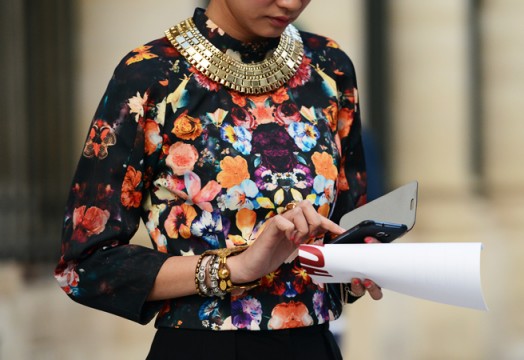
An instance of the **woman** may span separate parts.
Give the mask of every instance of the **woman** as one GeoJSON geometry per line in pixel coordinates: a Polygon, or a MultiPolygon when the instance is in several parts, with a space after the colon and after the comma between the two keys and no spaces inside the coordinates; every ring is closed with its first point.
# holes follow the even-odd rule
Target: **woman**
{"type": "Polygon", "coordinates": [[[344,231],[336,223],[343,214],[365,201],[365,170],[361,145],[358,100],[354,70],[349,59],[332,40],[296,30],[291,24],[310,2],[305,0],[211,0],[206,10],[197,9],[193,17],[166,31],[166,36],[131,51],[117,67],[95,115],[74,179],[66,213],[61,257],[55,276],[72,300],[145,324],[156,316],[157,332],[148,359],[165,359],[340,358],[340,353],[326,324],[340,315],[342,306],[341,295],[352,301],[368,292],[376,300],[383,295],[373,281],[355,279],[342,295],[313,282],[297,261],[296,250],[301,243],[322,243],[325,235],[344,231]],[[128,244],[142,218],[151,237],[154,249],[128,244]],[[197,340],[206,346],[195,346],[197,340]]]}

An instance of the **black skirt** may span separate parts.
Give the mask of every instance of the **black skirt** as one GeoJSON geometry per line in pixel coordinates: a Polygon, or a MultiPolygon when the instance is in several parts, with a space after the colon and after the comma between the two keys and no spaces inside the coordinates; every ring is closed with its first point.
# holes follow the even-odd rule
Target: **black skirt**
{"type": "Polygon", "coordinates": [[[155,335],[147,360],[266,360],[341,360],[342,358],[340,350],[327,324],[284,330],[273,330],[251,331],[240,330],[232,331],[219,331],[203,330],[160,328],[155,335]]]}

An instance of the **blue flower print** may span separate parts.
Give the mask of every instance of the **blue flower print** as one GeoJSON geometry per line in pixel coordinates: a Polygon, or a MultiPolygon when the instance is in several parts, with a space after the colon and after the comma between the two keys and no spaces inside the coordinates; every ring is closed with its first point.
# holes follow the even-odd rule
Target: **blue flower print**
{"type": "Polygon", "coordinates": [[[211,212],[203,211],[199,219],[198,220],[194,220],[191,226],[191,231],[194,236],[201,237],[213,248],[215,249],[220,247],[219,236],[223,238],[223,232],[222,219],[218,211],[211,212]]]}
{"type": "Polygon", "coordinates": [[[232,144],[233,148],[239,152],[244,155],[249,155],[251,151],[252,147],[251,142],[252,138],[252,134],[247,129],[243,128],[245,127],[228,125],[221,128],[221,136],[224,141],[227,141],[232,144]]]}
{"type": "Polygon", "coordinates": [[[255,182],[246,178],[240,185],[236,185],[230,188],[220,201],[222,201],[224,207],[230,210],[237,210],[243,208],[247,208],[251,210],[260,208],[260,204],[256,200],[259,194],[259,190],[255,182]]]}
{"type": "Polygon", "coordinates": [[[326,203],[333,203],[335,196],[335,181],[327,179],[321,175],[317,175],[314,180],[313,189],[316,196],[314,204],[320,206],[326,203]]]}
{"type": "Polygon", "coordinates": [[[316,145],[317,141],[320,137],[320,133],[316,126],[310,123],[300,123],[296,122],[291,124],[288,128],[288,132],[290,136],[294,139],[295,144],[303,151],[308,152],[312,150],[316,145]]]}

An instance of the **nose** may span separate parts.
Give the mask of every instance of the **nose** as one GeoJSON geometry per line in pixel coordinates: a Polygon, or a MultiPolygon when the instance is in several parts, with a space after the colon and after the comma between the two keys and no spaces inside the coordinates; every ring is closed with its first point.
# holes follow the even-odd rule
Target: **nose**
{"type": "Polygon", "coordinates": [[[302,9],[308,4],[310,0],[277,0],[277,5],[280,7],[285,9],[289,11],[298,11],[302,9]]]}

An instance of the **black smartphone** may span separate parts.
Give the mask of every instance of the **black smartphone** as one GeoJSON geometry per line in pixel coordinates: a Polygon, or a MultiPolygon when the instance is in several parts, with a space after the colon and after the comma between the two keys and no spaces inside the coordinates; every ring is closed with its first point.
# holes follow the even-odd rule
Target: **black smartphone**
{"type": "Polygon", "coordinates": [[[370,220],[366,220],[334,238],[330,243],[349,244],[364,243],[364,237],[370,236],[375,238],[381,242],[391,242],[406,233],[408,230],[407,226],[403,224],[380,222],[370,220]]]}

